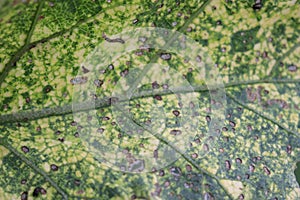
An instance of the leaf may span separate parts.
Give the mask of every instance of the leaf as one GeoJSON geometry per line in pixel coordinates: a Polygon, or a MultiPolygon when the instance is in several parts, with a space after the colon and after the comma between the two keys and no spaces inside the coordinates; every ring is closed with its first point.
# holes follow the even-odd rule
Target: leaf
{"type": "Polygon", "coordinates": [[[1,2],[0,27],[0,89],[0,199],[209,199],[299,199],[300,193],[297,163],[300,156],[300,90],[299,57],[300,53],[298,1],[237,1],[141,1],[125,2],[121,0],[103,1],[5,1],[1,2]],[[169,35],[158,34],[148,38],[130,38],[146,44],[166,36],[168,42],[160,41],[161,48],[150,48],[143,46],[144,50],[136,50],[123,54],[114,60],[112,54],[103,56],[110,64],[99,63],[100,44],[106,44],[108,48],[126,46],[129,39],[123,31],[152,26],[178,31],[187,36],[179,39],[180,34],[170,31],[169,35]],[[167,52],[163,48],[173,48],[180,45],[178,52],[167,52]],[[197,47],[189,49],[189,38],[197,43],[197,47]],[[96,63],[102,70],[91,68],[96,63]],[[199,55],[193,60],[187,59],[194,55],[199,55]],[[88,87],[96,88],[89,94],[88,87]],[[114,36],[124,34],[119,38],[114,36]],[[120,99],[115,98],[116,93],[120,99]]]}

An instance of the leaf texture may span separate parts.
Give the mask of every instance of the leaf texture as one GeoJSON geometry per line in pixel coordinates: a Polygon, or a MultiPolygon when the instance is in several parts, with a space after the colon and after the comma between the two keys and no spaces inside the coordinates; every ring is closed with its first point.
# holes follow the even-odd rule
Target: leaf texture
{"type": "MultiPolygon", "coordinates": [[[[0,1],[0,190],[0,199],[290,199],[300,199],[299,174],[300,142],[300,77],[299,60],[300,50],[299,1],[199,1],[153,1],[135,0],[131,1],[117,0],[23,1],[0,1]],[[110,66],[101,66],[104,70],[95,72],[82,65],[100,43],[122,43],[123,39],[115,40],[111,36],[142,27],[158,27],[180,32],[195,41],[211,58],[212,68],[218,71],[224,86],[225,110],[219,113],[223,116],[222,126],[215,130],[214,138],[209,133],[214,127],[213,120],[220,121],[213,113],[219,102],[214,95],[220,89],[218,84],[212,91],[204,80],[204,74],[186,58],[178,54],[151,48],[129,52],[111,61],[110,66]],[[96,77],[94,94],[83,93],[87,99],[97,99],[93,109],[82,102],[77,102],[81,109],[74,113],[74,99],[86,82],[85,76],[91,74],[96,77]],[[126,91],[126,86],[136,83],[138,87],[133,92],[130,100],[120,102],[114,106],[112,102],[114,90],[126,91]],[[145,65],[152,62],[167,68],[155,68],[144,73],[145,65]],[[78,74],[83,75],[78,79],[74,79],[78,74]],[[172,74],[171,78],[164,70],[172,74]]],[[[205,58],[199,56],[196,61],[206,63],[205,58]]]]}

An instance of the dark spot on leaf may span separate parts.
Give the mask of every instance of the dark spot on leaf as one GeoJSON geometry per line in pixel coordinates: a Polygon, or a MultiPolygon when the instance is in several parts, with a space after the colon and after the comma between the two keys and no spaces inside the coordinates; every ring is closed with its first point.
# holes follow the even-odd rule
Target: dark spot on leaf
{"type": "Polygon", "coordinates": [[[193,31],[192,30],[191,26],[190,28],[189,26],[186,31],[189,32],[193,31]]]}
{"type": "Polygon", "coordinates": [[[257,162],[258,158],[257,160],[257,157],[253,157],[252,160],[253,162],[257,162]]]}
{"type": "Polygon", "coordinates": [[[165,175],[164,170],[160,170],[159,172],[159,176],[164,176],[165,175]]]}
{"type": "Polygon", "coordinates": [[[291,145],[287,145],[286,150],[287,153],[290,154],[291,154],[292,150],[292,146],[291,145]]]}
{"type": "Polygon", "coordinates": [[[41,127],[39,125],[36,129],[36,131],[40,132],[41,131],[41,127]]]}
{"type": "Polygon", "coordinates": [[[79,186],[81,182],[80,180],[76,179],[75,181],[74,179],[74,184],[77,186],[79,186]]]}
{"type": "Polygon", "coordinates": [[[244,195],[242,194],[240,194],[238,198],[240,199],[238,200],[244,200],[244,195]]]}
{"type": "Polygon", "coordinates": [[[179,130],[173,129],[175,130],[171,130],[170,133],[172,135],[176,136],[181,134],[182,133],[181,130],[179,130]]]}
{"type": "Polygon", "coordinates": [[[112,97],[110,98],[109,99],[109,104],[112,105],[117,103],[119,99],[116,97],[112,97]]]}
{"type": "Polygon", "coordinates": [[[192,171],[192,169],[191,165],[187,164],[186,167],[187,172],[188,171],[192,171]]]}
{"type": "Polygon", "coordinates": [[[170,53],[161,53],[160,58],[164,60],[170,60],[172,56],[171,55],[170,53]]]}
{"type": "Polygon", "coordinates": [[[163,98],[159,95],[155,95],[154,98],[159,101],[163,100],[161,99],[163,98]]]}
{"type": "Polygon", "coordinates": [[[40,193],[40,187],[36,187],[33,192],[32,195],[34,197],[38,197],[40,193]]]}
{"type": "Polygon", "coordinates": [[[22,179],[21,182],[21,184],[26,184],[27,182],[27,180],[26,179],[22,179]]]}
{"type": "Polygon", "coordinates": [[[153,155],[153,156],[156,160],[158,157],[158,150],[156,150],[158,149],[154,150],[153,155]]]}
{"type": "Polygon", "coordinates": [[[264,93],[265,95],[269,94],[269,91],[264,89],[264,93]]]}
{"type": "Polygon", "coordinates": [[[228,128],[227,127],[223,127],[222,130],[223,131],[228,131],[228,128]]]}
{"type": "Polygon", "coordinates": [[[78,127],[77,125],[77,130],[79,131],[83,128],[80,124],[78,127]]]}
{"type": "Polygon", "coordinates": [[[170,172],[173,176],[177,176],[177,177],[181,175],[181,169],[178,167],[172,167],[170,168],[170,172]]]}
{"type": "Polygon", "coordinates": [[[77,124],[77,122],[76,121],[72,121],[71,124],[71,126],[76,126],[77,124]]]}
{"type": "Polygon", "coordinates": [[[261,0],[256,0],[255,4],[251,7],[256,11],[261,9],[262,8],[262,4],[261,0]]]}
{"type": "Polygon", "coordinates": [[[202,141],[198,138],[194,139],[194,142],[198,144],[202,143],[200,142],[202,141]]]}
{"type": "MultiPolygon", "coordinates": [[[[260,28],[259,26],[256,27],[251,29],[239,31],[234,33],[231,38],[231,47],[232,47],[230,51],[237,52],[245,52],[249,50],[252,50],[254,46],[258,41],[258,39],[254,39],[249,41],[245,44],[243,41],[246,39],[251,37],[257,35],[257,33],[260,28]]],[[[236,62],[240,62],[242,58],[238,57],[236,62]]]]}
{"type": "Polygon", "coordinates": [[[236,158],[236,163],[242,164],[242,159],[238,158],[236,158]]]}
{"type": "Polygon", "coordinates": [[[166,90],[167,89],[169,88],[168,84],[164,84],[163,83],[162,88],[166,90]]]}
{"type": "Polygon", "coordinates": [[[139,20],[138,19],[134,19],[133,22],[133,24],[137,24],[139,20]]]}
{"type": "Polygon", "coordinates": [[[129,71],[130,70],[126,69],[120,72],[120,76],[124,77],[128,75],[129,71]]]}
{"type": "Polygon", "coordinates": [[[212,194],[210,193],[205,193],[203,197],[203,200],[214,200],[214,198],[212,194]]]}
{"type": "Polygon", "coordinates": [[[64,142],[64,138],[59,138],[57,139],[61,142],[64,142]]]}
{"type": "Polygon", "coordinates": [[[288,65],[288,70],[291,72],[296,72],[297,70],[297,66],[295,65],[290,65],[289,67],[288,65]]]}
{"type": "Polygon", "coordinates": [[[208,150],[209,152],[209,148],[208,144],[204,144],[203,146],[203,150],[207,152],[208,150]]]}
{"type": "Polygon", "coordinates": [[[74,85],[78,85],[86,83],[88,79],[87,77],[74,77],[76,78],[72,78],[70,81],[71,84],[74,85]]]}
{"type": "Polygon", "coordinates": [[[255,166],[251,164],[249,167],[249,172],[253,173],[255,169],[255,166]]]}
{"type": "Polygon", "coordinates": [[[104,128],[98,128],[97,131],[99,133],[103,133],[104,132],[104,128]]]}
{"type": "Polygon", "coordinates": [[[164,183],[164,187],[169,187],[170,185],[170,181],[167,181],[164,183]]]}
{"type": "Polygon", "coordinates": [[[101,80],[98,79],[94,80],[94,85],[97,87],[101,87],[102,86],[104,82],[101,80]]]}
{"type": "Polygon", "coordinates": [[[91,70],[89,70],[83,66],[82,67],[82,71],[84,74],[89,72],[91,70]]]}
{"type": "Polygon", "coordinates": [[[41,187],[40,189],[40,193],[43,195],[45,195],[47,193],[46,189],[45,189],[41,187]]]}
{"type": "Polygon", "coordinates": [[[50,85],[48,85],[43,88],[43,93],[48,93],[53,90],[53,87],[50,85]]]}
{"type": "Polygon", "coordinates": [[[60,135],[61,133],[62,132],[58,130],[54,133],[57,135],[60,135]]]}
{"type": "Polygon", "coordinates": [[[248,131],[252,131],[253,129],[251,125],[247,125],[247,129],[248,131]]]}
{"type": "Polygon", "coordinates": [[[22,146],[21,149],[24,153],[28,153],[29,152],[29,148],[26,146],[22,146]]]}
{"type": "Polygon", "coordinates": [[[209,122],[211,121],[211,117],[210,116],[206,116],[206,121],[209,122]]]}
{"type": "Polygon", "coordinates": [[[173,110],[172,112],[177,118],[180,114],[181,113],[177,110],[173,110]]]}
{"type": "Polygon", "coordinates": [[[111,64],[107,67],[111,70],[114,70],[114,66],[115,65],[111,64]]]}
{"type": "Polygon", "coordinates": [[[230,126],[235,127],[236,126],[235,122],[231,121],[229,122],[230,126]]]}
{"type": "Polygon", "coordinates": [[[198,154],[196,153],[194,153],[191,155],[193,159],[194,159],[198,158],[198,154]]]}
{"type": "Polygon", "coordinates": [[[249,173],[248,175],[247,173],[245,176],[246,179],[249,179],[250,177],[249,173]]]}
{"type": "Polygon", "coordinates": [[[268,175],[272,174],[271,173],[269,169],[265,166],[263,168],[265,173],[268,175]]]}
{"type": "Polygon", "coordinates": [[[225,162],[225,166],[227,170],[230,170],[231,168],[231,164],[229,160],[226,160],[225,162]]]}
{"type": "Polygon", "coordinates": [[[152,84],[152,88],[155,89],[157,89],[161,86],[156,82],[158,81],[154,81],[152,84]]]}
{"type": "Polygon", "coordinates": [[[27,102],[25,103],[30,103],[30,98],[28,97],[26,97],[25,101],[27,102]]]}
{"type": "Polygon", "coordinates": [[[28,192],[26,191],[22,193],[21,196],[21,200],[27,200],[28,198],[28,192]]]}
{"type": "Polygon", "coordinates": [[[106,116],[102,118],[103,121],[107,121],[111,119],[110,118],[106,116]]]}
{"type": "Polygon", "coordinates": [[[54,164],[51,164],[50,167],[52,171],[58,171],[58,166],[54,164]]]}

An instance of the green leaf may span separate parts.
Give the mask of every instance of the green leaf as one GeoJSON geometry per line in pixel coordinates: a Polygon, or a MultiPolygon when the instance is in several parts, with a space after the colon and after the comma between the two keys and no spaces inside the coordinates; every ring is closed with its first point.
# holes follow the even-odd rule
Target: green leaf
{"type": "MultiPolygon", "coordinates": [[[[149,1],[137,0],[126,2],[122,0],[102,1],[79,0],[75,1],[17,1],[0,1],[0,199],[300,199],[299,174],[300,142],[300,89],[299,57],[300,53],[299,2],[295,1],[149,1]],[[110,48],[126,46],[130,38],[125,37],[124,30],[135,30],[145,27],[158,27],[172,30],[167,35],[168,41],[159,41],[162,46],[127,52],[114,59],[113,55],[102,55],[109,64],[101,63],[100,45],[106,44],[110,48]],[[191,49],[184,46],[190,38],[198,46],[191,49]],[[176,53],[163,50],[177,46],[181,47],[176,53]],[[184,34],[187,38],[181,38],[173,30],[184,34]],[[199,54],[194,61],[188,57],[199,54]],[[96,71],[90,65],[102,68],[96,71]],[[124,91],[124,96],[114,97],[124,91]],[[93,93],[85,89],[93,87],[93,93]],[[113,38],[119,34],[124,34],[119,38],[113,38]]],[[[162,33],[148,38],[146,43],[162,38],[162,33]]],[[[132,38],[138,40],[143,45],[143,38],[132,38]]]]}

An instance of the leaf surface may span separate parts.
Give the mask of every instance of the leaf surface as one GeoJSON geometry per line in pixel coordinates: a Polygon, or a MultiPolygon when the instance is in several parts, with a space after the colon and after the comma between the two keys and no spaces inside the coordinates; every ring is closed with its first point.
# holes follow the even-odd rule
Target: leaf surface
{"type": "MultiPolygon", "coordinates": [[[[300,199],[299,172],[300,142],[300,79],[299,58],[300,52],[299,1],[262,1],[262,7],[251,1],[147,1],[139,0],[128,2],[122,0],[102,1],[40,1],[5,1],[1,2],[0,28],[0,199],[203,199],[300,199]],[[96,98],[96,109],[83,109],[74,114],[72,104],[78,90],[85,85],[72,84],[76,76],[94,73],[82,65],[99,44],[114,39],[110,37],[123,31],[142,27],[159,27],[179,31],[195,41],[210,57],[223,82],[226,96],[225,103],[225,113],[217,113],[223,116],[222,126],[215,130],[216,136],[210,137],[209,133],[214,127],[214,120],[218,120],[213,112],[219,102],[214,95],[218,89],[213,92],[203,78],[205,74],[185,57],[158,49],[136,50],[127,53],[110,62],[111,66],[100,66],[105,70],[95,73],[97,80],[95,94],[83,93],[86,99],[96,98]],[[116,90],[125,91],[127,86],[134,84],[138,80],[137,89],[132,91],[132,100],[119,102],[115,107],[111,102],[113,94],[116,90]],[[152,61],[168,68],[155,68],[144,73],[145,65],[152,61]]],[[[206,63],[205,57],[197,57],[198,62],[206,63]]],[[[79,101],[79,107],[85,108],[85,104],[79,101]]]]}

